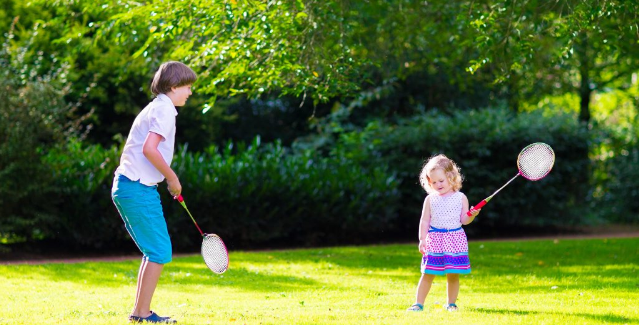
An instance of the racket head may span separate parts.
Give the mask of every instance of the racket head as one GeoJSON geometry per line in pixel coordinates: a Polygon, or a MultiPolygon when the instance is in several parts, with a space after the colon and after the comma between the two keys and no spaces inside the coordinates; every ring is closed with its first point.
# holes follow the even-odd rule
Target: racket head
{"type": "Polygon", "coordinates": [[[552,148],[547,143],[538,142],[526,146],[520,153],[518,157],[517,164],[519,170],[519,174],[528,180],[535,181],[542,179],[549,173],[554,165],[555,159],[555,154],[552,148]]]}
{"type": "Polygon", "coordinates": [[[203,237],[201,252],[205,263],[210,270],[217,274],[222,274],[228,269],[229,265],[229,260],[228,251],[223,241],[218,235],[214,234],[205,234],[203,237]]]}

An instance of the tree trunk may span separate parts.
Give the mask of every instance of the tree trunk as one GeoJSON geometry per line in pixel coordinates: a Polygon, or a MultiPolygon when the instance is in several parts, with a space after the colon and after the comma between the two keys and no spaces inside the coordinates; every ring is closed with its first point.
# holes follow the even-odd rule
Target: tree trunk
{"type": "Polygon", "coordinates": [[[579,92],[580,98],[580,105],[579,120],[588,123],[591,118],[590,109],[589,104],[590,106],[591,95],[593,91],[590,85],[591,81],[589,76],[590,68],[589,56],[587,52],[588,42],[588,38],[586,32],[581,32],[581,40],[578,51],[579,55],[580,66],[579,68],[581,80],[579,92]]]}

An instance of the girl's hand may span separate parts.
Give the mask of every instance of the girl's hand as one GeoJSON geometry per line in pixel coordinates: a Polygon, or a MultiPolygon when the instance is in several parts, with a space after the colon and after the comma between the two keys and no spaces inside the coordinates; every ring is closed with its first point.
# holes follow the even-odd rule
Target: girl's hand
{"type": "Polygon", "coordinates": [[[469,211],[471,214],[471,218],[473,219],[478,215],[481,210],[482,209],[477,209],[476,211],[472,205],[469,211]]]}
{"type": "Polygon", "coordinates": [[[418,247],[420,253],[425,254],[426,254],[427,250],[426,240],[424,239],[425,240],[420,240],[418,247]]]}
{"type": "Polygon", "coordinates": [[[461,217],[461,221],[463,225],[467,225],[471,223],[479,213],[482,210],[480,209],[473,209],[475,208],[471,206],[471,207],[468,212],[470,213],[470,216],[468,216],[465,212],[461,217]]]}

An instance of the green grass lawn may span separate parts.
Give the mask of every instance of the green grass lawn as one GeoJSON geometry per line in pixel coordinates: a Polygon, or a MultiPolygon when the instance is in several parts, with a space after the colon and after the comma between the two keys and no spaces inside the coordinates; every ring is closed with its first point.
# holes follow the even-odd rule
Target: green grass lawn
{"type": "MultiPolygon", "coordinates": [[[[416,244],[289,250],[261,252],[231,252],[231,269],[221,276],[209,271],[198,256],[177,258],[165,267],[152,307],[162,315],[173,316],[182,324],[534,324],[639,324],[639,238],[614,239],[513,241],[509,242],[470,242],[472,273],[462,277],[458,312],[446,312],[442,306],[446,299],[445,278],[438,276],[426,301],[424,313],[409,313],[404,310],[412,304],[419,275],[420,256],[416,244]]],[[[17,265],[0,265],[0,324],[128,324],[127,317],[133,303],[136,276],[139,260],[118,262],[94,262],[73,264],[17,265]]]]}

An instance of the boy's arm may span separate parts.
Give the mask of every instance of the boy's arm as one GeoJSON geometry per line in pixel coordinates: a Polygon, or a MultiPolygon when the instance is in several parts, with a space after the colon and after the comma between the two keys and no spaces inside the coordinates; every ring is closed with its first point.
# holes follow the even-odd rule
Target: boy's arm
{"type": "Polygon", "coordinates": [[[470,224],[479,213],[481,209],[477,209],[477,210],[473,209],[470,217],[466,214],[469,210],[469,202],[466,196],[464,195],[463,194],[462,203],[462,211],[460,219],[460,222],[464,225],[470,224]]]}
{"type": "Polygon", "coordinates": [[[157,148],[159,144],[164,138],[160,135],[153,132],[149,132],[143,146],[143,154],[160,172],[167,180],[168,188],[171,195],[175,197],[180,195],[182,188],[178,178],[175,173],[166,162],[157,148]]]}

